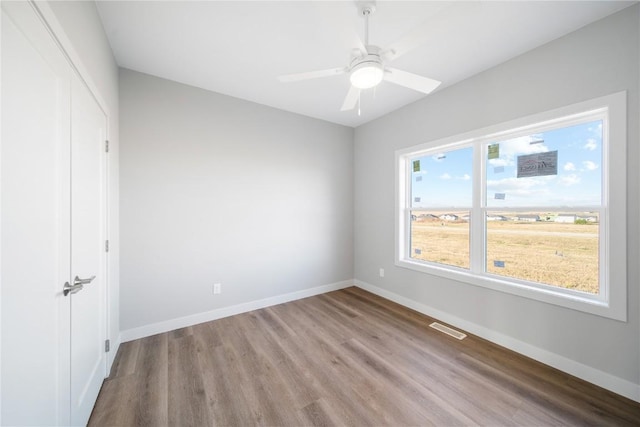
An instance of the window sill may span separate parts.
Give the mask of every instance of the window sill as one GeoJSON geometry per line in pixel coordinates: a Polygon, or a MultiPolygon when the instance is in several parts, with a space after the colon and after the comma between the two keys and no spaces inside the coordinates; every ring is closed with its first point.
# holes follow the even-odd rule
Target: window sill
{"type": "Polygon", "coordinates": [[[410,260],[400,259],[395,262],[396,266],[480,287],[566,308],[600,316],[620,321],[626,321],[626,312],[595,295],[591,295],[580,292],[562,289],[557,290],[550,286],[538,287],[500,278],[494,275],[473,273],[467,270],[454,267],[450,267],[410,260]]]}

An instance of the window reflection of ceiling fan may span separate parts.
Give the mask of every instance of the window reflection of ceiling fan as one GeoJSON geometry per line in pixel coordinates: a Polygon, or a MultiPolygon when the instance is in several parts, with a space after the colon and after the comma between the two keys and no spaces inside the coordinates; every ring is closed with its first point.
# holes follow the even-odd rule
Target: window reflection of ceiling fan
{"type": "Polygon", "coordinates": [[[344,67],[278,76],[281,82],[291,82],[349,73],[351,85],[342,105],[341,111],[352,110],[359,101],[361,90],[372,88],[380,84],[383,80],[427,94],[433,91],[440,85],[439,81],[390,67],[385,65],[401,55],[416,47],[423,42],[424,30],[415,32],[399,42],[386,49],[369,44],[369,17],[376,11],[376,1],[359,2],[359,12],[365,20],[365,34],[364,45],[357,46],[353,51],[352,58],[348,66],[344,67]]]}

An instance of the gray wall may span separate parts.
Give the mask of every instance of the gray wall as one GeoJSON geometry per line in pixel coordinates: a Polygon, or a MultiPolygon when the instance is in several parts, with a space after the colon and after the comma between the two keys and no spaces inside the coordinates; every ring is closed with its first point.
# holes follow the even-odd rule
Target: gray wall
{"type": "Polygon", "coordinates": [[[384,117],[357,128],[355,134],[355,278],[465,320],[636,384],[640,383],[639,248],[638,210],[639,112],[638,89],[639,79],[638,6],[634,6],[430,96],[384,117]],[[623,90],[628,90],[628,213],[628,323],[619,322],[394,266],[394,152],[398,149],[465,132],[623,90]],[[387,270],[384,278],[377,277],[380,266],[387,270]]]}
{"type": "MultiPolygon", "coordinates": [[[[95,3],[91,1],[50,1],[48,4],[82,62],[83,69],[89,74],[82,76],[90,79],[108,109],[108,133],[110,141],[109,170],[109,217],[108,221],[110,245],[110,253],[108,269],[109,279],[109,311],[108,315],[109,337],[114,344],[118,343],[120,333],[119,316],[119,258],[119,160],[119,109],[118,68],[102,25],[95,3]]],[[[109,365],[113,362],[116,353],[116,347],[109,354],[109,365]]]]}
{"type": "Polygon", "coordinates": [[[243,303],[352,279],[353,273],[353,129],[297,115],[128,70],[120,71],[121,139],[121,228],[122,232],[121,289],[121,326],[124,330],[243,303]],[[212,295],[213,282],[222,283],[222,294],[212,295]]]}

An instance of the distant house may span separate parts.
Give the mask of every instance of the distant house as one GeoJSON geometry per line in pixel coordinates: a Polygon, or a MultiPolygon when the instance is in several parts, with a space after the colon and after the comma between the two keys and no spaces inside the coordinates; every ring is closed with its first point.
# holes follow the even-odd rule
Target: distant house
{"type": "Polygon", "coordinates": [[[419,216],[420,219],[425,220],[435,220],[439,218],[435,215],[431,214],[423,214],[419,216]]]}
{"type": "Polygon", "coordinates": [[[540,217],[539,215],[527,214],[521,214],[523,215],[518,215],[516,219],[517,221],[528,222],[535,222],[540,221],[540,217]]]}
{"type": "Polygon", "coordinates": [[[555,220],[555,222],[560,223],[571,223],[573,224],[577,218],[577,214],[558,214],[555,220]]]}
{"type": "Polygon", "coordinates": [[[411,220],[414,221],[421,222],[428,221],[437,220],[440,219],[436,216],[432,214],[419,214],[421,215],[412,214],[411,216],[411,220]]]}
{"type": "Polygon", "coordinates": [[[583,219],[587,221],[587,222],[594,223],[598,222],[598,217],[595,215],[590,215],[586,216],[579,216],[578,219],[583,219]]]}
{"type": "Polygon", "coordinates": [[[500,215],[491,215],[487,214],[487,221],[507,221],[507,217],[500,215]]]}
{"type": "Polygon", "coordinates": [[[444,214],[439,216],[439,219],[449,221],[454,221],[459,219],[459,217],[457,215],[453,214],[444,214]]]}

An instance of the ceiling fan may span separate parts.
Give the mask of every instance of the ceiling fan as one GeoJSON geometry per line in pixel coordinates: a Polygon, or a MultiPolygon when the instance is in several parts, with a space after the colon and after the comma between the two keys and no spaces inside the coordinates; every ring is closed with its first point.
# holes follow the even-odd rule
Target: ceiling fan
{"type": "Polygon", "coordinates": [[[383,80],[427,94],[436,89],[442,82],[387,66],[386,63],[407,52],[421,43],[424,30],[409,35],[409,37],[392,47],[385,49],[369,44],[369,17],[376,12],[376,1],[367,1],[365,2],[357,2],[359,6],[359,12],[365,21],[364,44],[354,49],[349,66],[301,73],[282,75],[277,78],[282,82],[293,82],[348,73],[351,85],[342,105],[341,111],[352,110],[359,102],[361,90],[373,88],[380,84],[383,80]]]}

